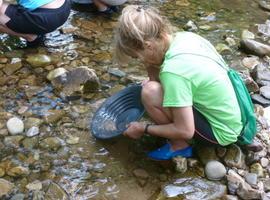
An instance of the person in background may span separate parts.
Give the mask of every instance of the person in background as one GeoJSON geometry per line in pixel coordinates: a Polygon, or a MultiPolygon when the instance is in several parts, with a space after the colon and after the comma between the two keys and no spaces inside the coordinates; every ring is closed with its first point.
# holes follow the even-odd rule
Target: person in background
{"type": "Polygon", "coordinates": [[[44,41],[44,35],[55,30],[59,27],[64,24],[68,17],[70,13],[71,6],[69,0],[17,0],[17,4],[15,5],[3,2],[3,0],[0,0],[0,32],[15,36],[24,38],[27,42],[27,46],[31,47],[36,46],[40,44],[44,41]]]}
{"type": "Polygon", "coordinates": [[[167,142],[164,146],[148,153],[148,157],[157,160],[169,160],[176,156],[191,157],[193,150],[189,143],[190,138],[206,143],[208,145],[218,145],[225,146],[237,142],[239,136],[243,127],[241,120],[241,112],[234,89],[225,69],[227,66],[225,62],[215,49],[210,42],[198,35],[190,32],[181,32],[173,33],[169,23],[164,17],[160,15],[157,9],[147,6],[129,5],[123,9],[122,14],[119,19],[119,24],[116,30],[116,57],[120,63],[127,63],[129,58],[135,58],[141,61],[144,65],[149,77],[149,81],[143,83],[141,99],[147,112],[156,124],[146,124],[142,122],[134,122],[130,123],[124,135],[134,139],[138,139],[145,134],[166,138],[167,142]]]}
{"type": "Polygon", "coordinates": [[[112,14],[113,12],[117,12],[118,10],[118,6],[123,4],[127,1],[125,0],[93,0],[93,2],[97,8],[100,13],[107,14],[112,14]]]}

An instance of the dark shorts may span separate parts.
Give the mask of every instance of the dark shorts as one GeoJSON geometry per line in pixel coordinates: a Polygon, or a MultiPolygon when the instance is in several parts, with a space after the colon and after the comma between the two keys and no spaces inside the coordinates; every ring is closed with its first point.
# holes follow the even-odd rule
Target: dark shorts
{"type": "Polygon", "coordinates": [[[10,19],[5,25],[10,29],[18,33],[29,34],[45,34],[51,32],[55,30],[60,26],[64,24],[68,17],[70,13],[71,5],[70,0],[66,0],[64,4],[60,7],[56,9],[38,8],[32,11],[30,11],[19,5],[12,5],[12,4],[8,6],[5,13],[10,19]]]}
{"type": "Polygon", "coordinates": [[[218,144],[218,142],[215,137],[213,132],[211,126],[205,117],[198,111],[194,108],[193,109],[194,120],[195,126],[195,130],[194,139],[200,142],[201,143],[205,143],[218,144]]]}

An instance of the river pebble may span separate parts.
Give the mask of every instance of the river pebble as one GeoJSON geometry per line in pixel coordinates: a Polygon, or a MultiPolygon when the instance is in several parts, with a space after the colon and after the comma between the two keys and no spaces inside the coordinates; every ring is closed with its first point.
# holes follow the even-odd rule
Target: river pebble
{"type": "Polygon", "coordinates": [[[19,134],[23,132],[24,130],[24,124],[22,120],[16,117],[14,117],[8,120],[6,126],[7,124],[7,128],[10,134],[13,135],[19,134]]]}

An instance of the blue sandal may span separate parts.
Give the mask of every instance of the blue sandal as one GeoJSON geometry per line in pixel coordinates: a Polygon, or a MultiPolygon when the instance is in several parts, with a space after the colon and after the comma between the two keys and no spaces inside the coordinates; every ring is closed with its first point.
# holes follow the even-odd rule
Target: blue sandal
{"type": "Polygon", "coordinates": [[[169,160],[173,158],[173,157],[180,156],[185,157],[187,158],[192,157],[192,147],[190,146],[183,149],[178,150],[174,151],[171,150],[171,145],[168,143],[161,147],[156,150],[152,151],[148,153],[148,157],[154,160],[169,160]]]}

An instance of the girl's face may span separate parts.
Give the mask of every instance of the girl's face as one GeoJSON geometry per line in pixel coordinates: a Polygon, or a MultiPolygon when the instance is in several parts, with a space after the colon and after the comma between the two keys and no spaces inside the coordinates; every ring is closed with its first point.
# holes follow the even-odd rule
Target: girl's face
{"type": "Polygon", "coordinates": [[[137,52],[137,58],[143,62],[143,64],[148,65],[156,66],[160,66],[162,64],[164,57],[165,53],[163,45],[160,45],[159,42],[153,41],[147,41],[145,45],[145,46],[144,50],[141,50],[137,52]]]}

